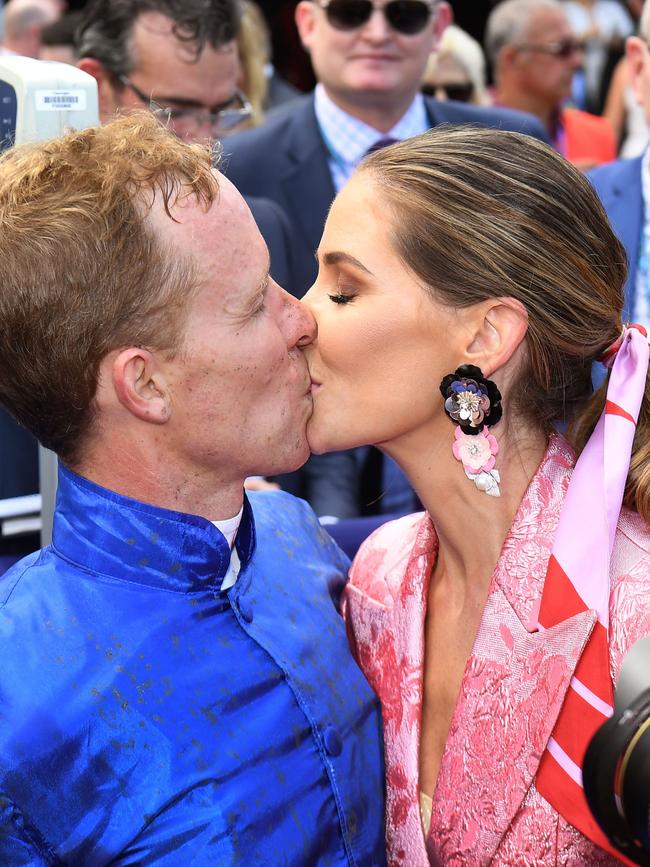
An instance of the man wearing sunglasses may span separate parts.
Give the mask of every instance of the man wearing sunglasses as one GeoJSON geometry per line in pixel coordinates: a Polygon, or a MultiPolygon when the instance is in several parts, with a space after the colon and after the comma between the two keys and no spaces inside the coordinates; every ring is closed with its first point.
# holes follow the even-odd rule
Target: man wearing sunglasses
{"type": "Polygon", "coordinates": [[[318,84],[314,93],[298,100],[268,119],[262,127],[233,136],[226,143],[228,176],[246,193],[267,196],[281,204],[293,223],[298,285],[293,290],[301,296],[313,282],[316,272],[314,255],[331,201],[365,153],[379,142],[407,138],[440,123],[474,123],[526,131],[545,139],[543,130],[533,119],[517,113],[438,102],[419,94],[421,78],[430,54],[452,17],[448,3],[422,0],[301,0],[296,9],[296,22],[303,45],[310,54],[318,84]]]}
{"type": "MultiPolygon", "coordinates": [[[[367,151],[390,141],[411,137],[441,123],[473,123],[526,132],[547,139],[537,119],[515,112],[483,108],[454,102],[439,102],[420,94],[421,79],[430,54],[452,17],[448,3],[431,0],[301,0],[296,7],[296,21],[302,42],[309,53],[318,82],[315,92],[288,105],[259,128],[235,135],[226,142],[226,173],[244,193],[269,197],[280,204],[292,222],[297,283],[292,290],[300,297],[315,280],[316,268],[315,255],[329,205],[367,151]]],[[[307,498],[318,513],[350,518],[359,514],[361,494],[357,463],[350,461],[348,478],[333,478],[328,469],[329,455],[309,460],[298,481],[290,481],[291,490],[307,498]]],[[[411,510],[411,502],[403,502],[403,508],[411,510]]],[[[378,499],[364,496],[364,502],[378,499]]]]}
{"type": "Polygon", "coordinates": [[[616,158],[616,144],[614,134],[608,120],[579,110],[565,107],[563,103],[570,97],[573,77],[583,62],[583,50],[573,33],[566,13],[560,0],[506,0],[493,10],[488,19],[486,33],[486,52],[494,70],[496,100],[498,104],[530,112],[538,116],[548,131],[556,148],[578,167],[584,170],[616,158]]]}

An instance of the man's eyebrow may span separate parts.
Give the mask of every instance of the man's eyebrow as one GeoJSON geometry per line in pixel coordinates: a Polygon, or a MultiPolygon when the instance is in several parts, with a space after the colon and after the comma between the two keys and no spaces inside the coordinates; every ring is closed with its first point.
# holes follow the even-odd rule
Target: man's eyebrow
{"type": "MultiPolygon", "coordinates": [[[[342,263],[350,265],[366,273],[371,276],[375,276],[373,274],[366,266],[353,256],[342,251],[331,251],[323,254],[322,257],[323,264],[334,266],[342,263]]],[[[318,260],[318,252],[316,255],[318,260]]]]}
{"type": "Polygon", "coordinates": [[[200,102],[182,97],[174,96],[156,95],[155,97],[151,97],[152,101],[162,105],[173,103],[175,107],[209,111],[215,113],[224,109],[233,104],[237,94],[233,94],[229,99],[213,106],[209,107],[200,102]]]}

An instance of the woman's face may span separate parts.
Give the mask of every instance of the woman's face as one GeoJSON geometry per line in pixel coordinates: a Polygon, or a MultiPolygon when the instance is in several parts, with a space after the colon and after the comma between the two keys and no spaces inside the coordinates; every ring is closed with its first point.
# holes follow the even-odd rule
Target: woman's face
{"type": "Polygon", "coordinates": [[[311,449],[318,453],[366,444],[387,444],[426,425],[443,412],[439,384],[444,375],[454,370],[463,361],[450,338],[458,324],[458,313],[434,302],[391,247],[390,230],[391,213],[379,195],[369,173],[361,172],[343,189],[332,206],[318,252],[319,275],[305,298],[318,323],[318,338],[306,351],[313,384],[314,412],[307,429],[311,449]]]}

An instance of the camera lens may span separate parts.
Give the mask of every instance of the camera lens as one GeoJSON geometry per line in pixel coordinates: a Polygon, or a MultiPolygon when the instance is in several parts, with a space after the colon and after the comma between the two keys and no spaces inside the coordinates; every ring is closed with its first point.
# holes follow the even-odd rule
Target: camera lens
{"type": "Polygon", "coordinates": [[[650,866],[650,687],[632,702],[620,709],[617,693],[617,711],[596,733],[589,744],[583,765],[583,783],[586,798],[593,815],[611,843],[631,861],[637,864],[650,866]]]}
{"type": "Polygon", "coordinates": [[[650,705],[646,705],[642,712],[645,719],[637,729],[621,762],[620,778],[622,809],[632,832],[644,849],[650,851],[650,705]]]}

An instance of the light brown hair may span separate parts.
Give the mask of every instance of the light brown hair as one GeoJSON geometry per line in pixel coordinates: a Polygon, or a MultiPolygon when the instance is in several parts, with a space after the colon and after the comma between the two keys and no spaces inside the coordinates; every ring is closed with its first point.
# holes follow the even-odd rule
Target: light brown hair
{"type": "MultiPolygon", "coordinates": [[[[393,213],[391,232],[393,245],[402,260],[438,301],[459,308],[500,296],[518,299],[528,311],[527,360],[509,397],[509,409],[530,424],[550,430],[554,423],[572,421],[574,445],[581,450],[604,406],[604,387],[592,397],[591,374],[593,361],[620,335],[623,289],[627,270],[625,252],[612,230],[596,193],[582,174],[549,147],[529,137],[515,133],[466,127],[441,127],[371,155],[360,169],[369,173],[393,213]]],[[[650,392],[648,388],[638,424],[625,502],[650,520],[650,392]]]]}
{"type": "Polygon", "coordinates": [[[242,130],[246,126],[256,126],[262,123],[264,116],[264,107],[268,91],[268,84],[265,67],[270,60],[270,38],[263,14],[255,3],[245,0],[242,5],[241,25],[237,38],[237,43],[241,67],[240,86],[247,97],[252,108],[252,117],[248,123],[237,128],[242,130]]]}
{"type": "Polygon", "coordinates": [[[146,217],[155,197],[161,199],[167,213],[179,198],[194,196],[206,210],[219,192],[211,167],[211,155],[205,148],[180,142],[146,111],[118,119],[102,128],[90,128],[44,143],[20,146],[5,153],[0,159],[0,397],[18,421],[69,464],[73,464],[93,417],[92,406],[100,361],[109,351],[132,345],[173,352],[177,348],[182,331],[184,305],[198,286],[193,263],[162,248],[146,217]]]}

